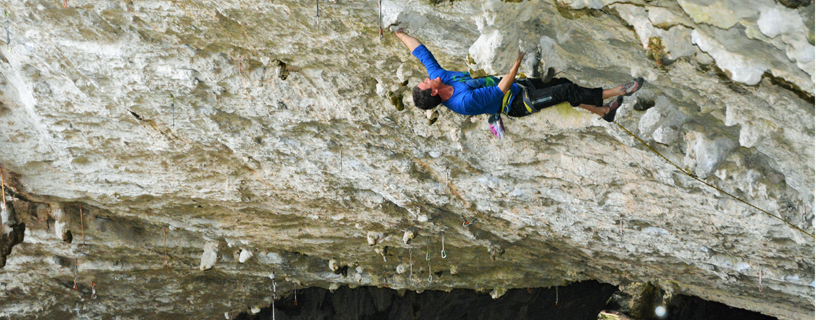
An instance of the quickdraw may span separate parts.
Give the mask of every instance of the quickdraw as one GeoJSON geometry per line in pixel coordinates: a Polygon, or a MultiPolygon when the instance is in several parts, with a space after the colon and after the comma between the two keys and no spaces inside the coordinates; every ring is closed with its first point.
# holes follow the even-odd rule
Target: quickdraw
{"type": "Polygon", "coordinates": [[[174,127],[174,121],[175,117],[174,108],[175,102],[175,98],[173,94],[170,95],[171,100],[171,104],[172,120],[172,127],[174,127]]]}
{"type": "Polygon", "coordinates": [[[444,245],[444,232],[442,235],[442,245],[441,256],[444,260],[447,257],[444,245]]]}
{"type": "Polygon", "coordinates": [[[273,279],[273,293],[272,312],[272,319],[275,320],[275,300],[277,299],[276,286],[276,282],[274,278],[274,271],[272,275],[273,279]]]}
{"type": "Polygon", "coordinates": [[[555,306],[558,307],[559,296],[558,291],[558,285],[556,288],[556,293],[555,306]]]}
{"type": "Polygon", "coordinates": [[[0,189],[2,193],[2,206],[0,209],[1,212],[2,210],[2,216],[6,216],[7,212],[6,211],[6,202],[4,184],[4,180],[2,171],[2,167],[0,167],[0,189]]]}
{"type": "Polygon", "coordinates": [[[92,299],[96,299],[97,297],[96,289],[95,286],[95,282],[92,282],[92,293],[91,297],[92,299]]]}
{"type": "Polygon", "coordinates": [[[163,228],[165,247],[164,253],[165,253],[164,269],[169,269],[169,266],[167,252],[167,236],[166,238],[167,233],[167,229],[165,228],[163,228]]]}
{"type": "Polygon", "coordinates": [[[380,0],[378,2],[378,14],[379,32],[379,37],[381,41],[383,38],[382,18],[382,14],[381,5],[382,1],[380,0]]]}
{"type": "Polygon", "coordinates": [[[78,290],[77,284],[78,272],[78,263],[76,257],[75,259],[75,274],[73,286],[73,290],[76,291],[78,290]]]}
{"type": "Polygon", "coordinates": [[[83,242],[82,247],[86,247],[85,242],[84,225],[84,221],[82,209],[82,208],[81,204],[79,207],[81,219],[81,223],[82,237],[83,242]]]}
{"type": "Polygon", "coordinates": [[[430,247],[430,238],[426,238],[426,261],[430,261],[431,260],[430,247]]]}
{"type": "Polygon", "coordinates": [[[298,305],[297,298],[297,289],[295,286],[294,291],[294,305],[296,306],[298,305]]]}
{"type": "Polygon", "coordinates": [[[5,12],[6,22],[7,40],[7,51],[11,51],[10,40],[10,36],[9,27],[10,23],[9,12],[7,11],[5,12]]]}
{"type": "Polygon", "coordinates": [[[409,265],[410,273],[409,280],[410,278],[413,283],[413,270],[412,253],[412,248],[409,248],[409,265]]]}
{"type": "Polygon", "coordinates": [[[447,166],[446,168],[445,177],[446,193],[450,193],[449,182],[449,170],[447,166]]]}
{"type": "Polygon", "coordinates": [[[759,292],[762,293],[762,269],[760,269],[759,272],[759,292]]]}
{"type": "Polygon", "coordinates": [[[432,273],[431,264],[429,260],[428,262],[428,282],[432,282],[433,278],[432,280],[432,273]]]}
{"type": "Polygon", "coordinates": [[[63,0],[63,8],[67,8],[67,6],[65,0],[63,0]]]}

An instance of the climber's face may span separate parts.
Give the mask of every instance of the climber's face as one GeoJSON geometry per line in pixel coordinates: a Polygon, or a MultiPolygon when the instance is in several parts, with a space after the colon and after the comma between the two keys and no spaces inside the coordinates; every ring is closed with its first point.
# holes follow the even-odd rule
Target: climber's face
{"type": "Polygon", "coordinates": [[[422,82],[417,85],[420,89],[421,90],[432,89],[432,94],[433,96],[437,95],[438,90],[442,88],[444,84],[442,82],[439,76],[434,79],[427,78],[422,82]]]}

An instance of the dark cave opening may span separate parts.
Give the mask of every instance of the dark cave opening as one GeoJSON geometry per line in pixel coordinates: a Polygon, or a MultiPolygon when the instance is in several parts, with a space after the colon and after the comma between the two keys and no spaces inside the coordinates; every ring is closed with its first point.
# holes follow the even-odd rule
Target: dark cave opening
{"type": "MultiPolygon", "coordinates": [[[[547,288],[511,289],[494,301],[487,291],[479,292],[467,289],[454,289],[449,292],[429,290],[419,293],[407,290],[403,291],[373,287],[360,287],[353,289],[344,286],[332,292],[322,288],[310,288],[297,290],[297,305],[293,294],[280,297],[275,303],[275,320],[315,319],[328,320],[352,319],[369,320],[387,319],[392,320],[436,319],[446,320],[473,319],[477,320],[530,319],[574,320],[578,319],[597,320],[601,311],[622,315],[619,319],[636,319],[623,312],[612,297],[618,291],[618,287],[593,281],[584,281],[567,286],[547,288]]],[[[663,318],[652,314],[640,319],[744,319],[756,320],[775,319],[755,312],[733,308],[720,303],[708,301],[695,297],[676,295],[665,307],[667,311],[663,318]]],[[[272,319],[272,308],[266,307],[256,314],[242,313],[233,318],[239,320],[263,320],[272,319]]]]}

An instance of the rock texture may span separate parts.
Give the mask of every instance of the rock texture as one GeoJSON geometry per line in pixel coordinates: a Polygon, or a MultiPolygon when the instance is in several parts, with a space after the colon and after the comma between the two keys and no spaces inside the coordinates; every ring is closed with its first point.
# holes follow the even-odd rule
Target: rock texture
{"type": "MultiPolygon", "coordinates": [[[[423,68],[391,33],[379,40],[377,1],[67,1],[7,0],[0,5],[8,14],[9,45],[0,52],[0,157],[10,210],[0,247],[12,247],[0,277],[0,317],[161,317],[208,318],[268,306],[274,294],[298,287],[382,286],[411,290],[470,288],[502,293],[512,288],[543,287],[587,280],[619,285],[649,282],[671,294],[694,296],[788,320],[814,317],[814,239],[685,175],[618,127],[581,110],[560,105],[524,119],[505,120],[509,138],[499,141],[491,135],[485,116],[465,117],[443,109],[432,126],[410,99],[410,88],[425,77],[423,68]]],[[[638,75],[648,79],[647,87],[626,101],[616,120],[684,170],[812,234],[814,193],[814,9],[812,1],[732,0],[626,1],[456,1],[439,3],[387,0],[382,2],[383,25],[400,25],[426,44],[446,69],[502,75],[520,47],[530,52],[521,70],[528,77],[548,67],[585,86],[611,87],[638,75]]]]}

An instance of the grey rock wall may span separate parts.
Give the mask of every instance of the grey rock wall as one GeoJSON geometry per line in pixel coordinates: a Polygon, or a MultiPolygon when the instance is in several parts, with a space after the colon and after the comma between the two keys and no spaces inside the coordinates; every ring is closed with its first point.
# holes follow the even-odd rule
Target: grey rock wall
{"type": "MultiPolygon", "coordinates": [[[[561,105],[523,119],[506,119],[508,139],[499,141],[491,135],[485,116],[465,117],[443,109],[433,125],[413,106],[409,89],[425,77],[423,68],[391,33],[378,38],[376,1],[276,1],[65,1],[7,1],[0,5],[8,13],[9,46],[0,51],[0,158],[14,223],[26,224],[24,241],[14,246],[0,275],[0,317],[169,317],[208,318],[270,305],[273,287],[282,292],[305,286],[370,285],[412,290],[467,288],[495,291],[594,280],[615,285],[650,282],[672,294],[690,295],[786,319],[813,318],[814,301],[813,238],[687,176],[619,128],[587,112],[561,105]],[[440,258],[443,234],[447,259],[440,258]],[[404,242],[407,230],[416,236],[404,242]]],[[[421,1],[385,2],[382,9],[384,25],[398,24],[425,43],[445,68],[501,76],[520,47],[530,52],[521,71],[530,76],[549,66],[583,86],[612,87],[639,75],[648,79],[648,87],[626,100],[617,121],[687,172],[812,234],[814,193],[813,2],[733,1],[453,1],[433,6],[421,1]]]]}

